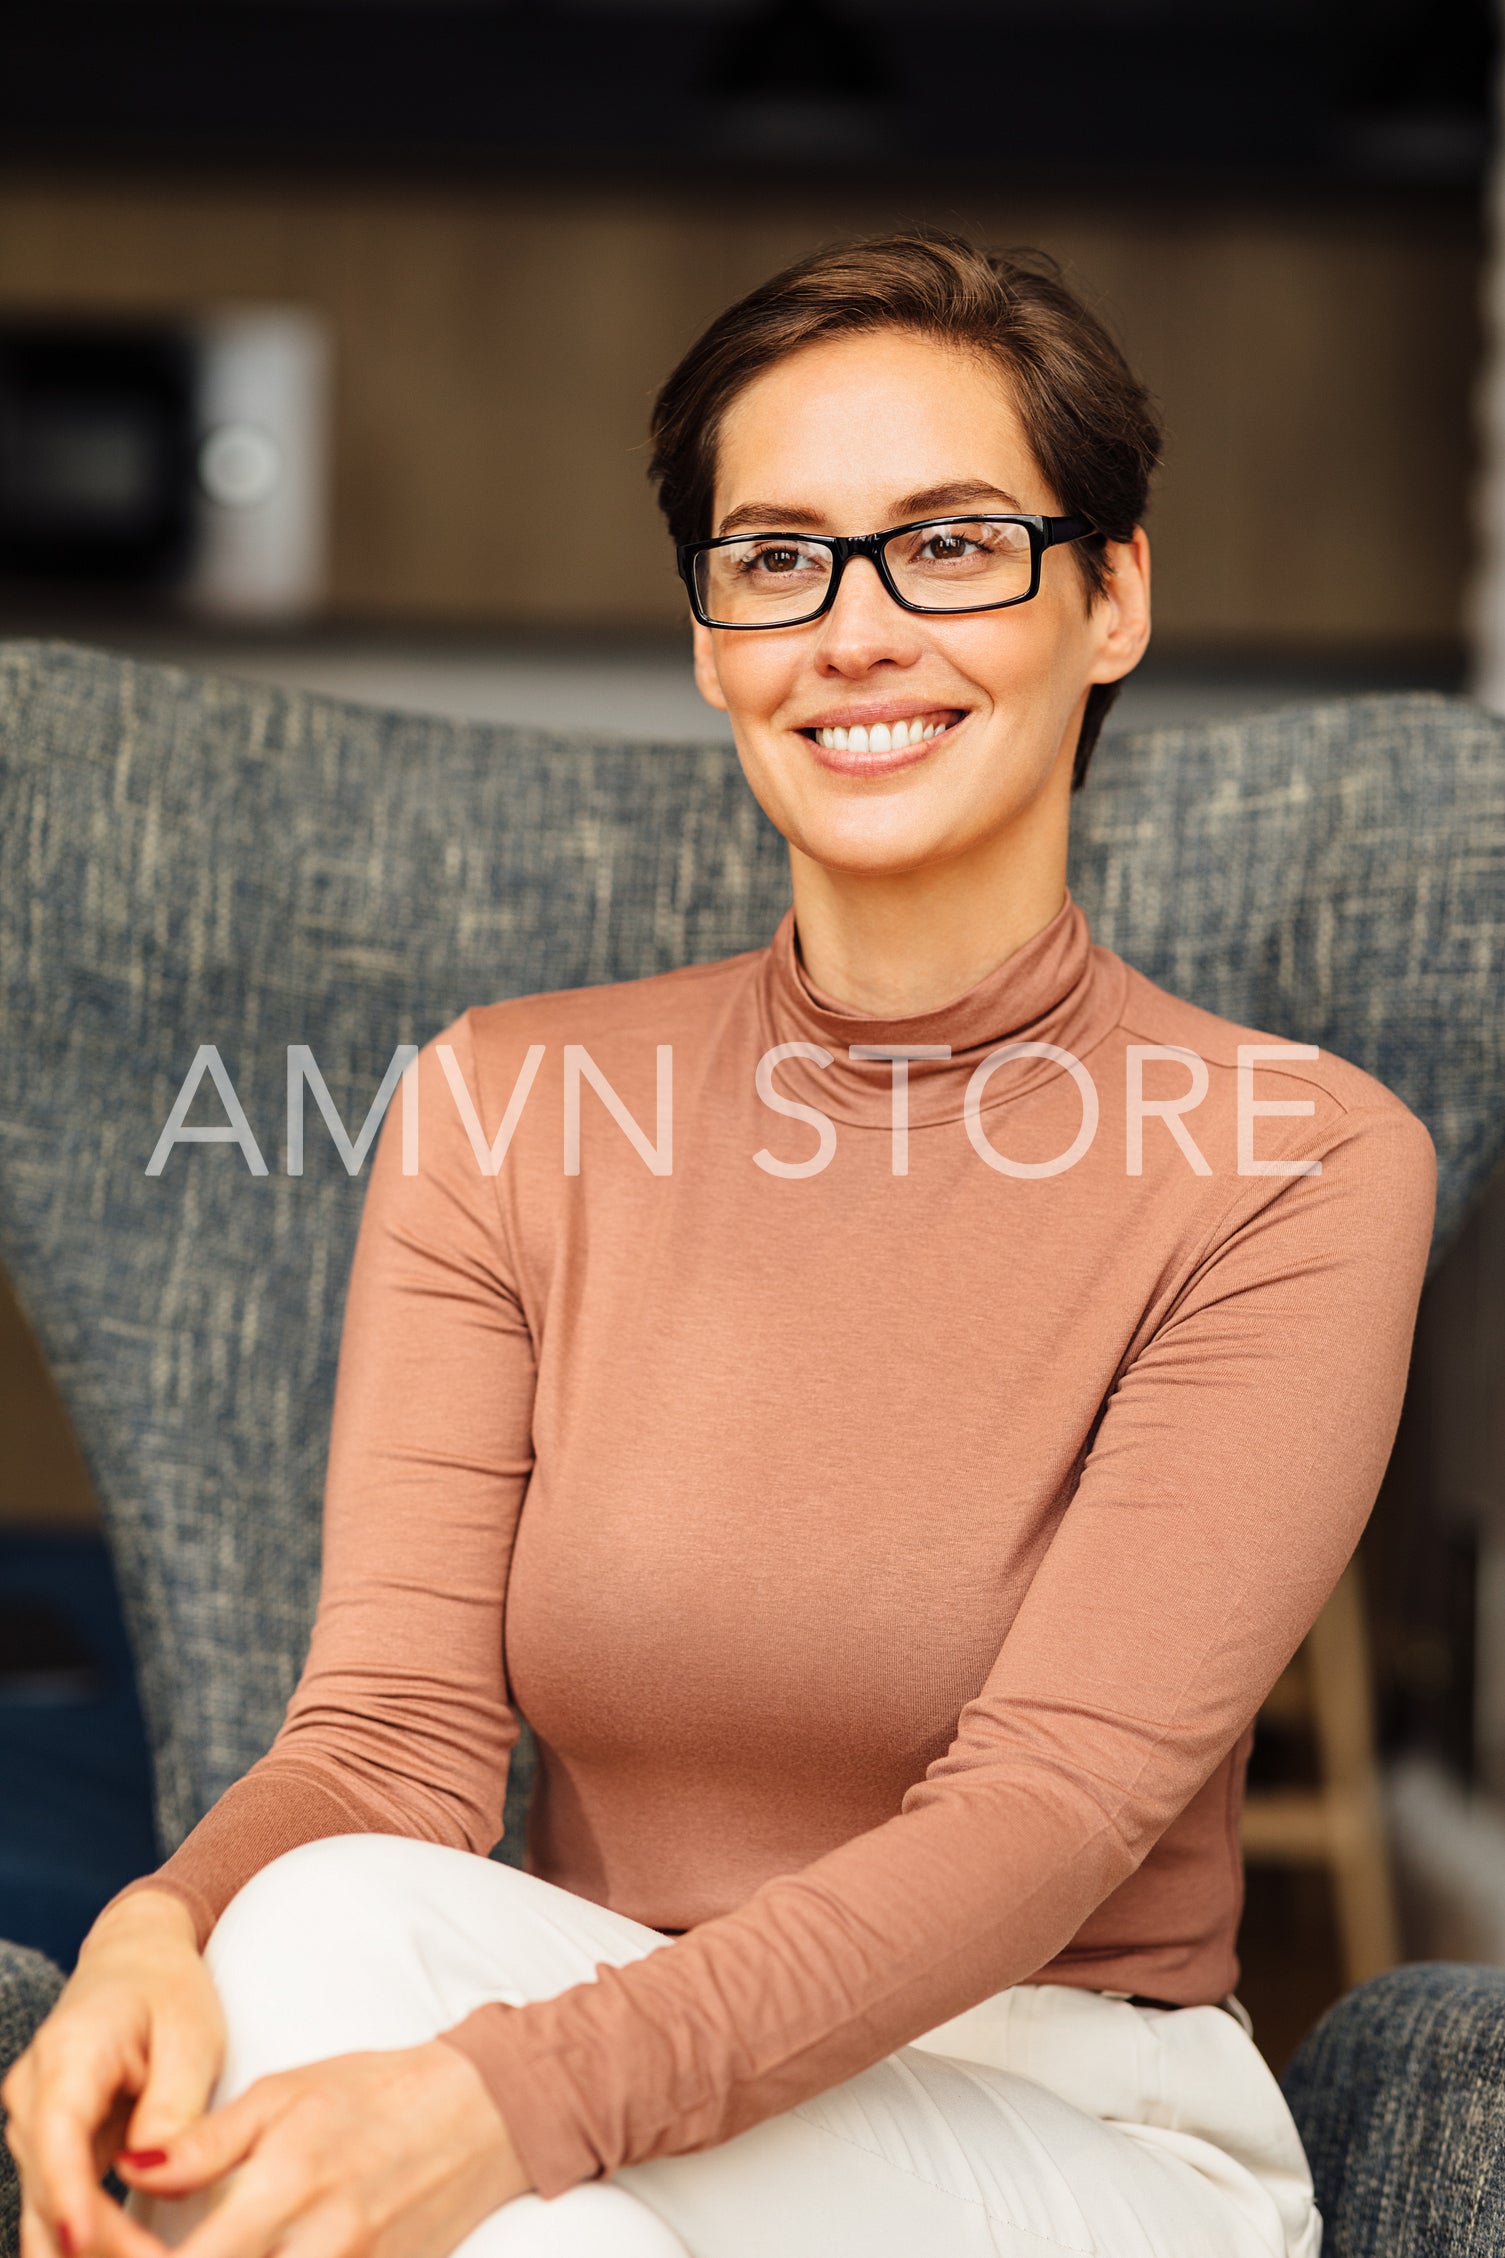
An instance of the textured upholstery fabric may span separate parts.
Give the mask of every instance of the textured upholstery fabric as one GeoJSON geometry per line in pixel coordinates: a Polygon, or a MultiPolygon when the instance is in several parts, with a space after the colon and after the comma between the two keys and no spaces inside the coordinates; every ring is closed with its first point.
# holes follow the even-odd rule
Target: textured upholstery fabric
{"type": "MultiPolygon", "coordinates": [[[[115,1549],[157,1767],[159,1828],[170,1846],[269,1742],[297,1675],[315,1600],[320,1492],[344,1285],[365,1180],[348,1176],[311,1102],[304,1176],[283,1172],[287,1045],[309,1043],[345,1122],[357,1131],[398,1041],[422,1041],[474,1001],[649,972],[762,942],[788,899],[783,850],[724,753],[590,744],[413,719],[135,666],[91,653],[12,646],[0,650],[0,1251],[72,1413],[115,1549]],[[200,1043],[217,1044],[263,1148],[270,1174],[254,1179],[235,1148],[178,1148],[156,1179],[143,1170],[200,1043]]],[[[207,1084],[191,1118],[225,1119],[207,1084]]]]}
{"type": "MultiPolygon", "coordinates": [[[[154,1747],[160,1832],[170,1846],[270,1742],[300,1665],[316,1591],[320,1489],[344,1284],[362,1196],[309,1102],[305,1175],[284,1173],[287,1046],[310,1044],[345,1125],[355,1135],[398,1041],[422,1042],[471,1002],[634,976],[763,944],[789,899],[784,844],[756,808],[730,750],[604,743],[394,715],[50,645],[0,645],[0,1249],[72,1413],[115,1549],[154,1747]],[[177,1147],[155,1178],[145,1167],[200,1044],[218,1047],[269,1170],[254,1177],[234,1146],[177,1147]]],[[[1505,726],[1462,702],[1414,697],[1343,702],[1246,721],[1107,741],[1076,809],[1072,883],[1100,938],[1173,992],[1277,1036],[1331,1047],[1388,1082],[1426,1119],[1440,1151],[1439,1251],[1505,1143],[1500,992],[1505,945],[1505,726]]],[[[515,1762],[506,1826],[514,1855],[529,1773],[515,1762]]],[[[225,1112],[206,1083],[188,1119],[223,1124],[225,1112]]]]}
{"type": "MultiPolygon", "coordinates": [[[[9,2069],[55,2001],[64,1979],[61,1971],[41,1954],[0,1941],[0,2079],[9,2069]]],[[[18,2189],[15,2171],[8,2149],[0,2140],[0,2258],[9,2258],[17,2244],[18,2189]]]]}
{"type": "MultiPolygon", "coordinates": [[[[320,1488],[344,1284],[362,1193],[309,1102],[305,1174],[285,1173],[287,1046],[308,1043],[353,1135],[399,1040],[421,1042],[472,1001],[649,973],[763,943],[789,899],[785,852],[726,749],[602,743],[377,712],[318,697],[188,675],[60,645],[0,645],[0,1249],[72,1413],[115,1549],[155,1754],[160,1828],[170,1846],[270,1742],[301,1662],[316,1587],[320,1488]],[[254,1177],[235,1146],[176,1147],[157,1177],[144,1171],[197,1049],[217,1046],[269,1170],[254,1177]]],[[[1505,1137],[1498,971],[1505,953],[1505,726],[1460,701],[1374,699],[1106,743],[1077,811],[1072,881],[1099,937],[1173,991],[1242,1022],[1337,1049],[1393,1086],[1429,1122],[1440,1151],[1439,1246],[1497,1158],[1505,1137]]],[[[207,1080],[188,1119],[225,1122],[207,1080]]]]}
{"type": "Polygon", "coordinates": [[[1325,2227],[1323,2258],[1496,2258],[1505,2247],[1505,1969],[1422,1963],[1372,1979],[1339,2002],[1304,2041],[1282,2082],[1310,2159],[1325,2227]]]}

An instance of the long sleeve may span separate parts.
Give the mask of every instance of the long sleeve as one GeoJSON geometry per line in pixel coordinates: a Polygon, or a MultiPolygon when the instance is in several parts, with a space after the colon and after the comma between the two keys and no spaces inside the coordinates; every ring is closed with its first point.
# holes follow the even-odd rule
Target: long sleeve
{"type": "Polygon", "coordinates": [[[1237,1749],[1357,1543],[1395,1434],[1432,1223],[1436,1165],[1426,1128],[1377,1082],[1327,1053],[1297,1074],[1263,1066],[1255,1148],[1262,1163],[1319,1161],[1319,1174],[1244,1173],[1242,1038],[1251,1034],[1158,992],[1091,940],[1073,904],[957,1004],[904,1021],[844,1017],[802,990],[789,916],[767,951],[599,989],[554,992],[470,1014],[450,1036],[484,1123],[516,1129],[500,1172],[484,1173],[431,1047],[422,1057],[420,1174],[403,1178],[395,1116],[375,1161],[347,1307],[327,1495],[325,1580],[310,1657],[277,1743],[164,1869],[209,1921],[266,1859],[314,1834],[383,1828],[482,1851],[498,1833],[515,1698],[541,1749],[528,1841],[533,1872],[678,1936],[655,1953],[526,2006],[490,2001],[442,2036],[474,2061],[544,2196],[629,2164],[712,2146],[851,2076],[996,1992],[1036,1976],[1216,1999],[1234,1964],[1237,1749]],[[1191,1151],[1157,1119],[1125,1147],[1129,1057],[1141,1039],[1182,1092],[1189,1048],[1212,1075],[1191,1151]],[[1006,1036],[1090,1060],[1102,1124],[1082,1163],[1060,1164],[1084,1118],[1076,1079],[1036,1056],[964,1107],[1006,1036]],[[763,1105],[756,1072],[775,1043],[797,1089],[836,1124],[832,1164],[807,1172],[808,1127],[763,1105]],[[863,1055],[873,1042],[924,1046],[911,1079],[912,1169],[895,1181],[889,1069],[863,1055]],[[671,1051],[681,1119],[654,1143],[661,1065],[671,1051]]]}
{"type": "Polygon", "coordinates": [[[512,1546],[532,1463],[533,1344],[511,1277],[493,1180],[480,1170],[436,1053],[447,1042],[472,1093],[478,1083],[468,1014],[419,1054],[419,1169],[402,1173],[401,1105],[390,1108],[372,1160],[346,1303],[326,1482],[321,1594],[308,1657],[284,1721],[269,1752],[226,1792],[158,1872],[130,1886],[171,1889],[193,1912],[201,1944],[232,1895],[269,1860],[305,1841],[337,1833],[390,1831],[485,1853],[499,1837],[509,1754],[519,1731],[504,1685],[502,1613],[512,1546]]]}
{"type": "Polygon", "coordinates": [[[1372,1505],[1396,1428],[1432,1221],[1436,1166],[1426,1129],[1397,1103],[1342,1108],[1318,1142],[1267,1148],[1321,1153],[1320,1175],[1230,1179],[1216,1219],[1169,1309],[1112,1386],[1070,1498],[983,1686],[962,1709],[950,1747],[910,1787],[893,1817],[762,1887],[661,1950],[538,2004],[486,2004],[445,2036],[476,2062],[544,2196],[620,2166],[712,2145],[856,2073],[926,2030],[1044,1967],[1135,1867],[1245,1731],[1343,1570],[1372,1505]]]}

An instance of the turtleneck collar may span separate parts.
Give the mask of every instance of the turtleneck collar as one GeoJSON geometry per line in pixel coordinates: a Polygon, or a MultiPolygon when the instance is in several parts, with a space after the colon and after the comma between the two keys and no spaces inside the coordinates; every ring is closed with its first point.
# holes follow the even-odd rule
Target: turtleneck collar
{"type": "MultiPolygon", "coordinates": [[[[1044,927],[956,1001],[901,1019],[857,1013],[828,996],[811,981],[800,958],[794,909],[786,911],[766,951],[759,984],[763,1047],[793,1042],[812,1043],[831,1055],[828,1067],[803,1057],[787,1058],[777,1067],[778,1086],[834,1119],[888,1130],[892,1119],[892,1069],[888,1059],[852,1059],[851,1045],[949,1046],[950,1057],[913,1060],[908,1068],[911,1123],[918,1125],[962,1118],[967,1084],[974,1070],[998,1045],[1015,1040],[1048,1042],[1083,1059],[1118,1017],[1124,977],[1120,960],[1093,945],[1085,914],[1068,891],[1062,908],[1044,927]]],[[[984,1086],[983,1108],[1011,1101],[1066,1070],[1049,1058],[1028,1058],[1007,1067],[984,1086]]]]}

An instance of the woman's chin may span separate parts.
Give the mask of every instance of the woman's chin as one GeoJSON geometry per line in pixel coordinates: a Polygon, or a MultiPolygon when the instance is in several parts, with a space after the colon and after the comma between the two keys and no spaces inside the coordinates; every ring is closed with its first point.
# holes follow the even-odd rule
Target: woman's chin
{"type": "Polygon", "coordinates": [[[922,757],[881,777],[859,780],[814,760],[802,743],[801,758],[791,761],[786,743],[768,744],[755,740],[738,745],[744,773],[764,813],[801,856],[832,871],[855,877],[904,877],[930,866],[950,863],[1017,818],[1029,789],[999,794],[997,773],[980,777],[973,762],[943,764],[922,757]]]}
{"type": "Polygon", "coordinates": [[[947,861],[965,849],[966,833],[960,827],[910,809],[902,821],[874,821],[877,811],[846,808],[815,811],[802,807],[798,820],[777,825],[803,857],[835,873],[851,877],[903,877],[947,861]]]}

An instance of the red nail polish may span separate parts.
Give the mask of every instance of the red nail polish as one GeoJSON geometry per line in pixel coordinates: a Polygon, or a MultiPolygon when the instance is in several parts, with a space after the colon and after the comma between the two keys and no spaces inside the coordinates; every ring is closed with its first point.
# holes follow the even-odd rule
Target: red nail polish
{"type": "Polygon", "coordinates": [[[160,2148],[138,2150],[120,2150],[118,2160],[133,2168],[145,2169],[159,2166],[167,2161],[167,2152],[160,2148]]]}
{"type": "Polygon", "coordinates": [[[71,2231],[66,2222],[59,2222],[56,2228],[55,2238],[64,2258],[74,2258],[75,2245],[71,2231]]]}

